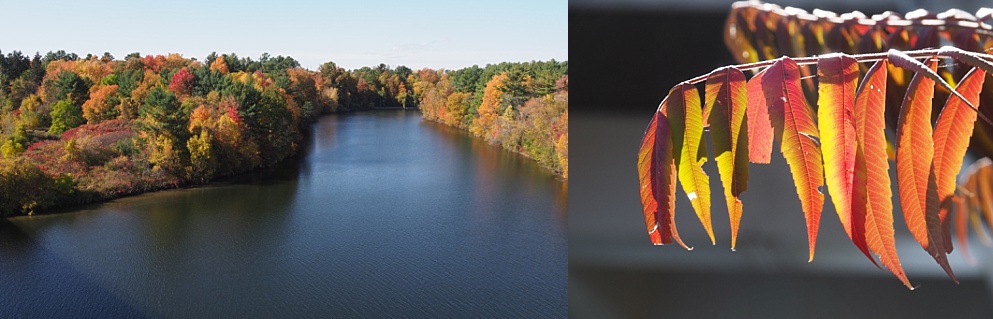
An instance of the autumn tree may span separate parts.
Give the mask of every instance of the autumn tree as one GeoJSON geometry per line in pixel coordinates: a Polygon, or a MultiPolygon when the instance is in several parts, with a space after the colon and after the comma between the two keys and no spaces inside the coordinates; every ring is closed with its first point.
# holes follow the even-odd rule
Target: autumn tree
{"type": "Polygon", "coordinates": [[[496,118],[501,114],[501,105],[503,102],[503,96],[502,86],[507,77],[506,73],[501,73],[488,81],[484,91],[482,103],[478,110],[478,117],[469,128],[472,133],[484,138],[488,141],[494,141],[498,131],[496,118]]]}
{"type": "Polygon", "coordinates": [[[118,114],[116,106],[121,102],[117,95],[118,85],[113,85],[105,86],[104,85],[95,86],[91,89],[90,98],[82,104],[83,117],[91,124],[106,120],[115,118],[118,114]]]}
{"type": "Polygon", "coordinates": [[[173,75],[168,87],[170,91],[177,95],[181,97],[190,95],[192,92],[194,78],[191,72],[186,68],[182,68],[173,75]]]}
{"type": "Polygon", "coordinates": [[[223,56],[213,60],[209,67],[210,70],[218,72],[222,74],[226,74],[229,73],[229,69],[226,61],[223,57],[223,56]]]}
{"type": "Polygon", "coordinates": [[[465,127],[465,119],[468,112],[469,104],[471,97],[470,93],[460,92],[455,92],[448,96],[445,104],[447,113],[443,121],[448,125],[463,128],[465,127]]]}

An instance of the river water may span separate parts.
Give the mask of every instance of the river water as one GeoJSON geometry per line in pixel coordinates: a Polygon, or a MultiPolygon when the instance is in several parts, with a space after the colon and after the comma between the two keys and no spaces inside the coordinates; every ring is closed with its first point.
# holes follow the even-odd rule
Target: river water
{"type": "Polygon", "coordinates": [[[12,218],[0,221],[0,317],[151,317],[155,318],[230,317],[244,318],[305,317],[565,317],[567,313],[567,185],[523,157],[472,138],[458,130],[422,120],[416,111],[382,111],[322,117],[314,126],[300,156],[274,169],[221,180],[208,186],[165,191],[119,199],[58,214],[12,218]]]}

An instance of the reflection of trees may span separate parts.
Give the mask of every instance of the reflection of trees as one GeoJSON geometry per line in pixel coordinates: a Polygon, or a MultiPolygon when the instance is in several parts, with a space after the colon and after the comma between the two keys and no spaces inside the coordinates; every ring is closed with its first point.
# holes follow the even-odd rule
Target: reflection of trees
{"type": "Polygon", "coordinates": [[[452,145],[466,158],[470,159],[468,168],[462,171],[472,176],[460,176],[460,178],[471,178],[475,189],[474,194],[484,201],[494,201],[499,200],[500,193],[511,190],[522,190],[526,193],[547,195],[555,202],[551,211],[565,218],[567,207],[567,183],[561,181],[547,170],[543,169],[532,160],[520,154],[502,149],[497,145],[492,145],[480,139],[471,137],[466,131],[431,121],[422,121],[421,125],[426,126],[430,131],[443,138],[447,144],[452,145]]]}
{"type": "MultiPolygon", "coordinates": [[[[0,244],[0,258],[7,260],[19,260],[29,255],[27,252],[35,247],[35,240],[27,233],[9,219],[4,218],[0,220],[0,244]]],[[[19,262],[7,262],[10,264],[22,264],[19,262]]]]}

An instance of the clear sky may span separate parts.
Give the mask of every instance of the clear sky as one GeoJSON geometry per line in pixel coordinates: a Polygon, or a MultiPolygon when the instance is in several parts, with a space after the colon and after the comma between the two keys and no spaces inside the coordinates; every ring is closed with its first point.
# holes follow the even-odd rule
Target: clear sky
{"type": "Polygon", "coordinates": [[[143,55],[175,53],[201,60],[211,52],[234,53],[256,59],[263,53],[293,56],[304,68],[315,69],[325,61],[332,61],[348,70],[385,63],[391,66],[405,65],[413,69],[426,67],[456,69],[477,64],[555,59],[561,61],[568,60],[568,4],[566,0],[454,1],[403,1],[399,0],[301,1],[190,1],[97,0],[93,1],[4,1],[0,2],[0,49],[5,54],[16,49],[30,55],[61,49],[81,55],[110,53],[119,59],[132,52],[139,52],[143,55]]]}

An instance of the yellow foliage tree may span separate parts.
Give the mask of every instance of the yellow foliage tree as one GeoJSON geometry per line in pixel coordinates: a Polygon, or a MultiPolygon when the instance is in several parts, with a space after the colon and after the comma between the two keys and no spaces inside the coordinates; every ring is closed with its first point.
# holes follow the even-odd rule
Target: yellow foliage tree
{"type": "Polygon", "coordinates": [[[484,138],[489,141],[493,141],[495,137],[494,133],[498,131],[495,126],[497,123],[496,119],[500,116],[498,113],[500,107],[503,102],[503,84],[507,79],[507,74],[504,72],[495,76],[488,81],[485,87],[482,102],[478,109],[478,118],[474,121],[470,127],[470,131],[476,135],[484,138]]]}
{"type": "Polygon", "coordinates": [[[192,135],[186,144],[190,154],[191,170],[191,177],[202,182],[206,181],[213,175],[217,164],[216,160],[212,155],[212,138],[208,130],[202,130],[199,135],[192,135]]]}
{"type": "Polygon", "coordinates": [[[82,106],[83,116],[89,124],[94,124],[106,120],[114,118],[114,114],[108,112],[117,105],[111,103],[112,97],[116,96],[118,85],[100,86],[99,85],[91,88],[90,93],[90,97],[82,106]]]}
{"type": "Polygon", "coordinates": [[[446,115],[443,119],[447,125],[463,128],[465,127],[464,121],[469,107],[469,102],[472,96],[468,93],[460,92],[455,92],[448,96],[445,106],[447,110],[446,115]]]}
{"type": "Polygon", "coordinates": [[[225,74],[229,73],[229,70],[227,65],[223,56],[219,56],[212,62],[209,68],[212,71],[216,71],[222,73],[220,74],[225,74]]]}

